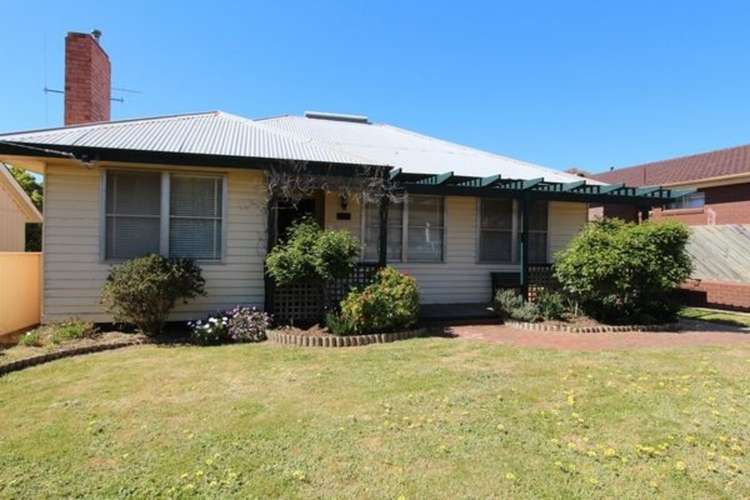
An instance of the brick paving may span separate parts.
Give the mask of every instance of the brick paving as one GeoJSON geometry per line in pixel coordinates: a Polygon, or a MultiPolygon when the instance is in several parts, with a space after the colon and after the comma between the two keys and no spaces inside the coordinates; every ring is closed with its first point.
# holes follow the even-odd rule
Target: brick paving
{"type": "Polygon", "coordinates": [[[446,327],[445,333],[461,340],[480,341],[524,347],[580,351],[598,351],[647,348],[667,348],[701,346],[750,346],[750,329],[718,325],[700,321],[682,321],[683,330],[677,333],[667,332],[584,333],[552,332],[522,330],[503,325],[481,325],[446,327]]]}

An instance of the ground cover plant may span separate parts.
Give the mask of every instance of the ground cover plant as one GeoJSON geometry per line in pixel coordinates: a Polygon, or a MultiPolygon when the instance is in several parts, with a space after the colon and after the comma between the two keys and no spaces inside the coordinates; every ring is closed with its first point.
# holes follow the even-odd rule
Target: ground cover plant
{"type": "Polygon", "coordinates": [[[54,362],[0,378],[0,497],[77,496],[113,497],[362,498],[717,498],[743,498],[750,490],[750,392],[749,347],[660,349],[585,353],[521,348],[433,337],[343,350],[291,348],[266,344],[234,344],[207,349],[191,346],[163,347],[148,345],[54,362]]]}

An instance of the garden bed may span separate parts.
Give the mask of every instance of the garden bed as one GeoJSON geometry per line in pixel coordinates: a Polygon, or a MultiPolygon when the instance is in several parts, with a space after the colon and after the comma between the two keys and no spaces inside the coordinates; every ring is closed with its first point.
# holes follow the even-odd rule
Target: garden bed
{"type": "Polygon", "coordinates": [[[425,333],[426,329],[416,329],[397,332],[363,335],[352,335],[340,336],[334,335],[316,325],[310,329],[304,330],[296,328],[284,328],[267,332],[267,337],[270,342],[279,344],[309,347],[338,347],[361,346],[377,343],[387,343],[421,336],[425,333]]]}
{"type": "Polygon", "coordinates": [[[128,334],[114,331],[112,332],[100,333],[90,337],[82,338],[59,343],[39,346],[27,346],[20,343],[0,350],[0,376],[8,373],[62,358],[108,350],[144,343],[145,337],[138,334],[128,334]]]}
{"type": "Polygon", "coordinates": [[[579,333],[607,333],[630,332],[674,332],[680,329],[679,323],[652,324],[650,325],[609,325],[600,323],[588,318],[569,323],[557,321],[527,322],[513,321],[506,321],[505,324],[513,328],[536,331],[579,333]]]}

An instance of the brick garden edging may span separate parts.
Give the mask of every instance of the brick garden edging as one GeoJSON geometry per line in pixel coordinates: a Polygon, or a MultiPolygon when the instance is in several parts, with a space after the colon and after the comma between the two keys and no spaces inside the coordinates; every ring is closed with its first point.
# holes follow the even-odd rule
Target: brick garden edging
{"type": "Polygon", "coordinates": [[[361,346],[377,343],[385,343],[418,337],[426,333],[426,328],[392,333],[364,335],[338,336],[333,335],[319,336],[315,336],[300,334],[286,333],[274,331],[267,333],[267,339],[271,342],[279,344],[308,347],[338,347],[361,346]]]}
{"type": "Polygon", "coordinates": [[[129,340],[125,341],[113,342],[103,344],[99,344],[69,349],[65,349],[18,360],[0,365],[0,376],[13,372],[59,359],[121,348],[141,344],[142,340],[129,340]]]}
{"type": "Polygon", "coordinates": [[[582,333],[614,333],[637,332],[674,332],[680,329],[679,323],[671,323],[660,325],[605,325],[585,327],[578,327],[561,324],[552,324],[521,322],[508,321],[504,324],[514,328],[534,331],[553,332],[582,333]]]}

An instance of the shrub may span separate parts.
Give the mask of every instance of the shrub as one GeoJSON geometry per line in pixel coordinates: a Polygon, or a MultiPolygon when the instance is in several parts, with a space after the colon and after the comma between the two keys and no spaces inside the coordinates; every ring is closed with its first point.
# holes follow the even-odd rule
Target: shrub
{"type": "Polygon", "coordinates": [[[303,280],[328,280],[347,276],[351,271],[359,254],[359,243],[347,230],[323,230],[311,219],[306,217],[293,224],[288,230],[286,239],[272,249],[266,260],[267,272],[275,281],[277,285],[284,285],[303,280]]]}
{"type": "Polygon", "coordinates": [[[546,320],[563,320],[568,316],[571,310],[570,305],[560,293],[544,289],[535,295],[534,303],[540,316],[546,320]]]}
{"type": "Polygon", "coordinates": [[[495,311],[501,319],[505,320],[511,317],[511,312],[522,306],[524,302],[519,292],[514,289],[501,289],[496,294],[494,304],[495,311]]]}
{"type": "Polygon", "coordinates": [[[539,310],[534,303],[528,302],[524,302],[521,294],[516,289],[506,289],[497,291],[495,298],[495,310],[502,320],[513,319],[519,321],[530,322],[537,321],[540,316],[539,310]]]}
{"type": "Polygon", "coordinates": [[[674,222],[631,224],[613,218],[589,223],[556,258],[555,273],[563,288],[577,300],[584,312],[593,317],[608,322],[639,322],[639,318],[661,321],[673,320],[678,307],[671,298],[673,290],[688,278],[692,268],[686,249],[689,233],[687,227],[680,223],[674,222]]]}
{"type": "Polygon", "coordinates": [[[419,300],[416,282],[413,278],[403,274],[391,267],[386,267],[378,272],[375,282],[361,290],[355,290],[349,293],[341,303],[341,313],[335,328],[342,325],[342,330],[348,334],[360,334],[388,332],[413,326],[417,321],[419,309],[419,300]]]}
{"type": "Polygon", "coordinates": [[[223,344],[230,340],[229,335],[229,318],[220,314],[208,317],[205,321],[201,320],[187,323],[190,328],[190,340],[197,344],[208,345],[223,344]]]}
{"type": "Polygon", "coordinates": [[[326,314],[325,323],[331,334],[342,336],[355,334],[356,329],[355,325],[348,316],[344,318],[342,315],[331,313],[326,314]]]}
{"type": "Polygon", "coordinates": [[[230,339],[237,342],[254,342],[261,341],[266,339],[266,332],[271,323],[271,317],[266,313],[258,310],[254,307],[249,307],[237,306],[224,314],[228,320],[228,334],[230,339]]]}
{"type": "Polygon", "coordinates": [[[133,323],[146,335],[158,335],[161,331],[168,315],[178,300],[186,301],[205,294],[204,286],[205,282],[199,266],[189,259],[168,259],[158,255],[151,255],[130,260],[113,268],[104,286],[102,293],[102,301],[113,315],[116,321],[133,323]]]}

